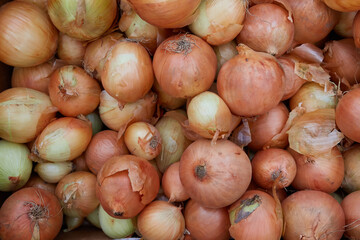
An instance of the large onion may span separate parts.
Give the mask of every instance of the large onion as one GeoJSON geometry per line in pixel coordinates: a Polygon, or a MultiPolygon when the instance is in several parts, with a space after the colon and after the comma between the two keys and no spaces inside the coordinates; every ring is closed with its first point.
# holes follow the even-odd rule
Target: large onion
{"type": "Polygon", "coordinates": [[[359,226],[360,212],[359,204],[358,204],[360,200],[360,191],[356,191],[346,196],[341,203],[341,205],[344,211],[345,217],[345,221],[346,227],[345,236],[349,238],[350,239],[359,239],[360,237],[360,230],[359,226]]]}
{"type": "Polygon", "coordinates": [[[360,1],[358,0],[321,0],[324,2],[331,8],[337,11],[343,12],[358,11],[360,8],[360,1]]]}
{"type": "Polygon", "coordinates": [[[360,146],[359,144],[355,144],[349,149],[344,152],[343,153],[345,172],[344,178],[342,184],[342,189],[349,193],[354,192],[360,190],[360,160],[359,162],[360,156],[360,146]]]}

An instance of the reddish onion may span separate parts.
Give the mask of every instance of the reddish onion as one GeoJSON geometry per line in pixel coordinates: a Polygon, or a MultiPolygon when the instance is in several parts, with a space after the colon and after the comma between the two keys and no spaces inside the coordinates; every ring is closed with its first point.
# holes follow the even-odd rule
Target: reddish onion
{"type": "Polygon", "coordinates": [[[29,187],[20,190],[14,193],[5,201],[0,210],[0,235],[1,239],[21,240],[28,239],[54,239],[61,230],[63,217],[62,210],[59,202],[55,195],[45,190],[37,188],[29,187]]]}
{"type": "Polygon", "coordinates": [[[35,4],[39,7],[46,12],[47,12],[47,0],[18,0],[21,1],[29,2],[35,4]]]}
{"type": "Polygon", "coordinates": [[[155,53],[153,63],[154,72],[160,86],[163,90],[173,97],[186,98],[192,97],[200,93],[209,89],[214,80],[216,72],[217,59],[213,49],[203,40],[196,36],[191,34],[178,34],[178,35],[170,37],[160,44],[155,53]]]}
{"type": "Polygon", "coordinates": [[[220,96],[225,102],[233,113],[234,114],[247,117],[264,114],[279,104],[280,101],[283,96],[284,84],[284,72],[274,57],[266,53],[256,52],[243,44],[241,44],[237,47],[239,54],[228,61],[223,65],[219,73],[217,81],[217,88],[220,96]]]}
{"type": "Polygon", "coordinates": [[[358,11],[354,19],[353,23],[352,27],[353,25],[353,36],[356,48],[360,48],[360,15],[359,11],[358,11]]]}
{"type": "Polygon", "coordinates": [[[341,203],[345,216],[345,221],[346,227],[345,236],[350,239],[360,239],[360,229],[359,227],[360,211],[359,203],[360,199],[360,191],[356,191],[346,196],[341,203]]]}
{"type": "Polygon", "coordinates": [[[74,165],[75,171],[85,171],[89,172],[89,169],[86,163],[85,157],[85,153],[82,154],[78,157],[76,158],[72,161],[74,165]]]}
{"type": "Polygon", "coordinates": [[[185,201],[190,198],[183,186],[180,179],[179,170],[180,163],[179,162],[175,162],[168,167],[164,173],[163,177],[162,178],[162,187],[164,191],[164,194],[169,198],[169,202],[180,202],[185,201]]]}
{"type": "Polygon", "coordinates": [[[135,217],[137,215],[142,211],[144,207],[155,199],[159,191],[160,183],[158,174],[155,168],[146,159],[131,155],[114,156],[107,160],[97,175],[96,194],[100,201],[101,205],[108,214],[113,217],[122,219],[135,217]]]}
{"type": "Polygon", "coordinates": [[[229,231],[230,225],[230,221],[227,209],[225,208],[220,208],[214,209],[206,208],[202,206],[194,200],[190,199],[186,204],[184,213],[186,229],[190,232],[190,234],[193,239],[222,240],[228,240],[230,237],[229,231]]]}
{"type": "Polygon", "coordinates": [[[190,146],[183,152],[180,162],[180,179],[185,189],[191,198],[205,207],[212,208],[219,208],[227,206],[236,201],[246,190],[251,180],[251,164],[248,157],[241,147],[227,140],[218,140],[214,146],[210,140],[200,139],[189,145],[190,146]]]}
{"type": "Polygon", "coordinates": [[[101,89],[99,83],[88,75],[82,68],[74,65],[67,65],[69,66],[64,66],[56,70],[52,73],[49,84],[49,95],[52,102],[59,110],[59,112],[65,116],[75,117],[81,114],[85,115],[89,114],[95,110],[99,104],[100,100],[100,95],[101,89]]]}
{"type": "Polygon", "coordinates": [[[42,179],[36,174],[34,173],[27,182],[24,186],[23,188],[29,187],[33,187],[42,189],[48,191],[53,194],[55,194],[55,190],[56,186],[55,184],[48,183],[46,182],[42,179]]]}
{"type": "Polygon", "coordinates": [[[124,141],[124,137],[118,138],[118,133],[115,131],[109,130],[105,130],[96,134],[92,137],[91,141],[88,146],[85,153],[85,159],[86,163],[90,170],[92,172],[97,175],[101,168],[108,159],[114,156],[120,155],[124,155],[129,153],[124,141]]]}
{"type": "Polygon", "coordinates": [[[344,178],[341,186],[345,191],[349,193],[354,192],[360,190],[360,160],[359,162],[360,156],[360,146],[359,144],[355,144],[349,149],[343,152],[343,153],[345,172],[344,178]]]}
{"type": "Polygon", "coordinates": [[[282,202],[283,213],[284,217],[284,235],[283,233],[284,240],[301,239],[317,239],[340,240],[343,234],[343,229],[345,222],[345,218],[344,213],[339,203],[330,195],[323,192],[311,190],[305,190],[303,191],[298,191],[291,195],[282,202]]]}
{"type": "Polygon", "coordinates": [[[356,11],[360,9],[360,1],[358,0],[321,0],[324,2],[331,8],[337,11],[344,12],[356,11]]]}
{"type": "Polygon", "coordinates": [[[174,97],[166,93],[160,86],[157,80],[155,79],[153,87],[153,89],[156,93],[158,96],[158,104],[164,108],[174,110],[179,108],[184,105],[185,105],[186,101],[186,99],[174,97]]]}
{"type": "Polygon", "coordinates": [[[341,36],[346,38],[350,38],[353,37],[353,25],[354,19],[357,13],[357,11],[352,11],[354,12],[341,12],[340,15],[339,21],[335,27],[334,28],[334,32],[341,36]]]}
{"type": "Polygon", "coordinates": [[[63,60],[68,64],[81,66],[82,64],[86,48],[86,43],[77,39],[70,37],[64,33],[60,33],[59,36],[59,40],[57,52],[58,57],[63,60]]]}

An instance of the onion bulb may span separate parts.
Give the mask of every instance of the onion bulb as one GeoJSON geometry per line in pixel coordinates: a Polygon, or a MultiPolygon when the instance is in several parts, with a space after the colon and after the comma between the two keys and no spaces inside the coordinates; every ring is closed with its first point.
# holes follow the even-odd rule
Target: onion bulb
{"type": "Polygon", "coordinates": [[[174,97],[165,92],[160,86],[157,80],[155,79],[153,87],[154,93],[155,91],[158,97],[158,104],[163,107],[167,109],[173,110],[177,109],[181,107],[186,104],[186,99],[174,97]]]}
{"type": "Polygon", "coordinates": [[[48,191],[53,194],[55,194],[55,190],[56,186],[55,184],[48,183],[46,182],[36,174],[32,174],[28,181],[26,183],[23,187],[24,188],[29,187],[33,187],[42,189],[48,191]]]}
{"type": "Polygon", "coordinates": [[[68,232],[73,230],[79,227],[83,224],[84,220],[84,218],[82,217],[70,217],[65,215],[65,221],[67,228],[62,231],[67,232],[68,232]]]}
{"type": "Polygon", "coordinates": [[[76,1],[48,0],[48,13],[54,25],[62,32],[71,37],[81,40],[92,40],[102,35],[109,29],[116,17],[118,9],[117,8],[117,0],[86,0],[76,1]]]}
{"type": "Polygon", "coordinates": [[[359,239],[360,237],[359,221],[360,217],[360,209],[358,203],[360,200],[360,191],[356,191],[346,196],[341,203],[341,205],[344,211],[345,217],[346,230],[345,231],[345,236],[350,239],[359,239]]]}
{"type": "Polygon", "coordinates": [[[353,36],[356,48],[360,48],[360,17],[359,10],[355,16],[353,23],[353,36]]]}
{"type": "Polygon", "coordinates": [[[72,161],[74,165],[75,171],[84,171],[89,172],[89,169],[86,163],[85,156],[84,152],[83,154],[82,154],[78,157],[76,158],[72,161]]]}
{"type": "Polygon", "coordinates": [[[91,122],[93,135],[94,135],[102,130],[103,126],[103,124],[101,120],[100,116],[97,110],[85,116],[91,122]]]}
{"type": "Polygon", "coordinates": [[[146,206],[143,210],[138,217],[137,227],[140,233],[144,239],[151,240],[174,240],[181,239],[184,233],[185,227],[185,220],[180,207],[175,206],[170,203],[163,201],[155,201],[146,206]]]}
{"type": "Polygon", "coordinates": [[[100,203],[99,206],[92,212],[86,217],[86,221],[87,219],[92,225],[96,226],[96,227],[101,229],[99,214],[99,212],[101,207],[100,203]]]}
{"type": "Polygon", "coordinates": [[[360,160],[359,162],[360,154],[360,146],[359,144],[355,144],[349,149],[343,152],[343,153],[345,172],[344,178],[341,186],[343,190],[344,190],[349,193],[351,193],[360,190],[360,160]]]}
{"type": "Polygon", "coordinates": [[[216,55],[217,57],[217,75],[220,70],[223,64],[229,60],[233,57],[237,55],[238,53],[236,49],[236,43],[233,41],[228,42],[228,43],[216,46],[213,47],[216,55]]]}
{"type": "Polygon", "coordinates": [[[57,48],[58,37],[58,33],[45,12],[40,8],[34,4],[21,1],[12,1],[7,3],[0,8],[0,30],[1,34],[0,41],[0,61],[12,66],[19,67],[32,67],[44,63],[54,56],[57,48]]]}
{"type": "Polygon", "coordinates": [[[340,14],[339,21],[335,27],[334,28],[334,32],[339,35],[346,38],[350,38],[353,37],[353,25],[354,19],[356,15],[357,11],[353,11],[351,12],[341,12],[340,14]]]}
{"type": "Polygon", "coordinates": [[[358,11],[360,8],[360,1],[358,0],[321,0],[326,3],[326,5],[333,9],[337,11],[343,12],[358,11]]]}
{"type": "Polygon", "coordinates": [[[54,163],[50,162],[39,163],[35,166],[34,170],[45,182],[52,183],[58,183],[63,177],[67,175],[72,171],[74,167],[72,162],[66,161],[64,162],[58,162],[54,163]]]}
{"type": "Polygon", "coordinates": [[[162,187],[167,198],[169,198],[169,202],[180,202],[185,201],[190,198],[183,186],[180,179],[179,170],[180,163],[179,162],[175,162],[168,167],[164,173],[163,177],[162,178],[162,187]]]}
{"type": "Polygon", "coordinates": [[[246,190],[251,180],[251,164],[248,157],[241,147],[227,140],[218,140],[215,145],[212,145],[210,140],[200,139],[190,145],[184,152],[180,161],[180,179],[186,191],[192,199],[196,201],[204,207],[213,208],[219,208],[227,206],[236,201],[246,190]]]}
{"type": "Polygon", "coordinates": [[[86,43],[77,39],[70,37],[64,33],[60,33],[59,36],[59,41],[58,45],[57,54],[60,59],[65,61],[67,64],[81,66],[82,64],[86,48],[86,43]]]}
{"type": "Polygon", "coordinates": [[[32,168],[32,162],[29,158],[30,151],[25,144],[15,143],[9,142],[5,140],[0,140],[0,191],[14,191],[24,186],[29,179],[31,174],[32,168]]]}

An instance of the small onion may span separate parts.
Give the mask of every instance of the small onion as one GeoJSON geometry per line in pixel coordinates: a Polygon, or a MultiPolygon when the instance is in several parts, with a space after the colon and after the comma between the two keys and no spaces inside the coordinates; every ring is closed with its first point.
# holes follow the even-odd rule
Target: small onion
{"type": "Polygon", "coordinates": [[[186,99],[174,97],[165,92],[160,86],[157,80],[155,80],[154,83],[153,87],[154,93],[155,91],[158,96],[158,104],[163,107],[167,109],[173,110],[177,109],[181,107],[186,104],[186,99]]]}
{"type": "Polygon", "coordinates": [[[55,54],[58,40],[58,32],[51,22],[46,13],[34,4],[21,1],[12,1],[0,7],[0,30],[1,34],[0,41],[0,61],[12,66],[19,67],[32,67],[43,63],[49,60],[55,54]]]}
{"type": "Polygon", "coordinates": [[[341,205],[344,211],[345,217],[345,221],[346,227],[345,236],[350,239],[359,239],[360,237],[359,221],[360,217],[360,209],[358,204],[360,200],[360,191],[356,191],[346,196],[341,203],[341,205]]]}
{"type": "Polygon", "coordinates": [[[229,230],[230,226],[230,221],[228,213],[226,208],[218,208],[216,209],[206,208],[202,206],[195,201],[191,199],[186,203],[184,214],[186,229],[190,232],[192,239],[222,240],[229,240],[230,238],[229,230]]]}
{"type": "Polygon", "coordinates": [[[64,162],[59,162],[53,163],[51,162],[39,163],[35,166],[34,170],[45,182],[52,183],[58,183],[62,178],[70,173],[73,169],[73,163],[68,161],[64,162]]]}
{"type": "Polygon", "coordinates": [[[220,70],[223,64],[238,54],[238,53],[236,49],[236,43],[233,41],[228,42],[228,43],[216,46],[213,47],[216,55],[217,57],[217,75],[220,70]]]}
{"type": "Polygon", "coordinates": [[[170,203],[163,201],[155,201],[146,206],[143,210],[138,217],[137,224],[138,229],[144,239],[151,240],[174,240],[181,239],[184,233],[185,227],[185,220],[180,207],[175,206],[170,203]]]}
{"type": "Polygon", "coordinates": [[[337,11],[344,12],[356,11],[360,9],[360,1],[358,0],[321,0],[325,3],[331,8],[337,11]]]}
{"type": "Polygon", "coordinates": [[[28,156],[30,152],[26,145],[22,144],[9,142],[5,140],[0,140],[0,191],[14,191],[24,186],[29,179],[31,174],[32,166],[32,162],[28,156]]]}
{"type": "Polygon", "coordinates": [[[344,178],[341,186],[343,190],[344,190],[349,193],[351,193],[360,190],[360,160],[359,162],[360,156],[360,146],[359,144],[355,144],[349,149],[344,152],[343,153],[345,172],[344,178]]]}
{"type": "Polygon", "coordinates": [[[49,161],[56,162],[60,162],[65,161],[72,160],[80,156],[86,149],[91,139],[92,135],[92,131],[90,122],[86,119],[83,120],[71,117],[64,117],[55,120],[48,125],[46,127],[41,133],[36,140],[34,145],[32,149],[32,153],[41,158],[49,161]]]}
{"type": "Polygon", "coordinates": [[[24,188],[29,187],[33,187],[42,189],[48,191],[53,194],[55,194],[55,190],[56,186],[55,184],[45,182],[45,181],[36,174],[34,173],[29,179],[23,187],[24,188]]]}
{"type": "Polygon", "coordinates": [[[168,167],[164,173],[163,177],[162,178],[162,187],[167,198],[169,198],[169,202],[180,202],[185,201],[190,198],[183,186],[180,179],[179,170],[180,163],[179,162],[175,162],[168,167]]]}
{"type": "Polygon", "coordinates": [[[93,135],[94,135],[101,131],[103,127],[103,123],[102,122],[99,114],[97,110],[85,116],[91,122],[93,135]]]}
{"type": "Polygon", "coordinates": [[[57,53],[58,57],[66,62],[67,64],[81,66],[82,64],[86,48],[86,43],[77,39],[70,37],[64,33],[60,33],[59,35],[59,39],[57,53]]]}
{"type": "Polygon", "coordinates": [[[360,48],[360,15],[359,10],[355,16],[353,23],[353,36],[356,48],[360,48]]]}
{"type": "Polygon", "coordinates": [[[101,229],[99,214],[101,206],[99,203],[99,206],[92,212],[86,217],[86,221],[87,219],[92,225],[96,226],[96,227],[101,229]]]}
{"type": "Polygon", "coordinates": [[[334,28],[334,32],[341,36],[346,38],[350,38],[353,37],[353,25],[354,19],[356,15],[357,11],[352,11],[354,12],[341,12],[340,15],[339,21],[335,27],[334,28]]]}

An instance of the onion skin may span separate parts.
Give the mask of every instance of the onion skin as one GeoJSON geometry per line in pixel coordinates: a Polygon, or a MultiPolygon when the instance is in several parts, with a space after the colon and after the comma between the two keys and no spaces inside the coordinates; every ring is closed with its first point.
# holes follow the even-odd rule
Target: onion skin
{"type": "Polygon", "coordinates": [[[331,8],[337,11],[344,12],[356,11],[360,9],[360,1],[358,0],[321,0],[325,3],[331,8]]]}
{"type": "Polygon", "coordinates": [[[74,167],[72,162],[70,161],[65,161],[63,162],[55,162],[57,163],[49,162],[44,162],[39,163],[35,166],[34,171],[35,172],[45,181],[49,183],[57,183],[64,177],[73,171],[74,167]]]}
{"type": "Polygon", "coordinates": [[[47,0],[20,0],[18,1],[23,1],[35,4],[39,7],[46,12],[47,12],[47,0]]]}
{"type": "Polygon", "coordinates": [[[190,232],[192,239],[196,239],[219,240],[227,240],[231,237],[229,233],[230,223],[229,216],[226,208],[220,208],[216,209],[206,208],[202,206],[195,201],[191,199],[186,203],[184,214],[186,226],[186,229],[190,232]]]}
{"type": "Polygon", "coordinates": [[[191,34],[179,34],[168,38],[160,44],[155,53],[153,60],[153,67],[156,78],[161,88],[171,96],[181,98],[189,98],[209,89],[215,78],[217,63],[217,59],[214,51],[203,39],[191,34]]]}
{"type": "Polygon", "coordinates": [[[282,202],[284,221],[284,227],[285,227],[283,236],[284,240],[289,240],[303,238],[317,239],[340,240],[343,234],[343,228],[345,224],[345,219],[344,212],[338,202],[330,195],[323,192],[311,190],[306,190],[302,191],[299,191],[291,195],[282,202]]]}
{"type": "Polygon", "coordinates": [[[360,230],[358,226],[358,222],[360,218],[360,209],[358,205],[358,203],[360,200],[360,191],[356,191],[346,196],[341,203],[341,205],[344,211],[345,217],[345,223],[347,227],[345,233],[344,233],[347,238],[352,239],[359,239],[360,237],[360,230]]]}
{"type": "Polygon", "coordinates": [[[352,27],[353,25],[353,36],[356,48],[360,48],[360,15],[359,11],[358,11],[354,19],[353,23],[352,27]]]}
{"type": "Polygon", "coordinates": [[[179,170],[180,163],[179,162],[175,162],[168,167],[164,173],[163,177],[162,178],[162,187],[165,195],[169,198],[169,202],[180,202],[185,201],[190,198],[183,186],[180,179],[179,170]]]}
{"type": "Polygon", "coordinates": [[[174,97],[166,93],[160,86],[157,80],[154,81],[153,89],[156,93],[158,97],[158,104],[163,107],[169,110],[173,110],[177,109],[181,107],[186,104],[186,99],[174,97]]]}
{"type": "Polygon", "coordinates": [[[355,144],[349,149],[343,152],[344,163],[345,169],[345,173],[341,188],[347,192],[347,193],[351,193],[360,190],[360,163],[359,159],[360,153],[360,146],[359,144],[355,144]]]}
{"type": "Polygon", "coordinates": [[[66,34],[60,33],[59,36],[59,40],[57,54],[60,59],[64,60],[67,64],[81,66],[82,64],[85,53],[86,47],[86,43],[68,36],[66,34]]]}
{"type": "Polygon", "coordinates": [[[341,12],[338,24],[334,27],[334,32],[341,36],[346,38],[350,38],[353,37],[353,25],[354,19],[357,13],[357,11],[353,11],[351,12],[341,12]]]}
{"type": "Polygon", "coordinates": [[[49,60],[55,53],[57,48],[58,36],[57,30],[51,22],[46,13],[34,4],[20,1],[12,1],[0,7],[0,32],[2,33],[0,39],[0,61],[12,66],[19,67],[32,67],[43,63],[49,60]]]}
{"type": "Polygon", "coordinates": [[[249,117],[264,114],[276,106],[280,101],[283,96],[284,84],[284,73],[281,67],[277,62],[275,58],[269,54],[254,51],[245,45],[241,44],[237,47],[239,54],[225,63],[220,70],[217,81],[217,88],[220,96],[225,102],[233,113],[236,115],[249,117]],[[259,96],[256,98],[252,97],[254,96],[259,96]]]}
{"type": "Polygon", "coordinates": [[[215,145],[212,145],[210,140],[200,139],[190,145],[184,152],[180,161],[180,179],[185,189],[191,198],[205,207],[212,208],[219,208],[227,206],[236,201],[246,190],[251,180],[251,164],[248,157],[242,149],[242,148],[227,140],[218,140],[215,145]],[[213,197],[209,198],[210,194],[213,197]]]}
{"type": "MultiPolygon", "coordinates": [[[[216,46],[213,47],[216,55],[217,57],[217,75],[220,70],[223,64],[229,60],[233,57],[237,55],[238,53],[236,49],[236,43],[233,41],[228,42],[228,43],[216,46]]],[[[211,92],[211,87],[210,90],[211,92]]]]}
{"type": "Polygon", "coordinates": [[[72,161],[74,165],[75,171],[83,171],[90,172],[90,171],[86,163],[85,156],[84,152],[83,154],[82,154],[78,157],[76,158],[72,161]]]}
{"type": "Polygon", "coordinates": [[[55,190],[56,186],[55,184],[48,183],[41,179],[38,175],[34,174],[33,174],[26,183],[23,187],[24,188],[29,187],[33,187],[42,189],[48,191],[53,194],[55,194],[55,190]]]}

